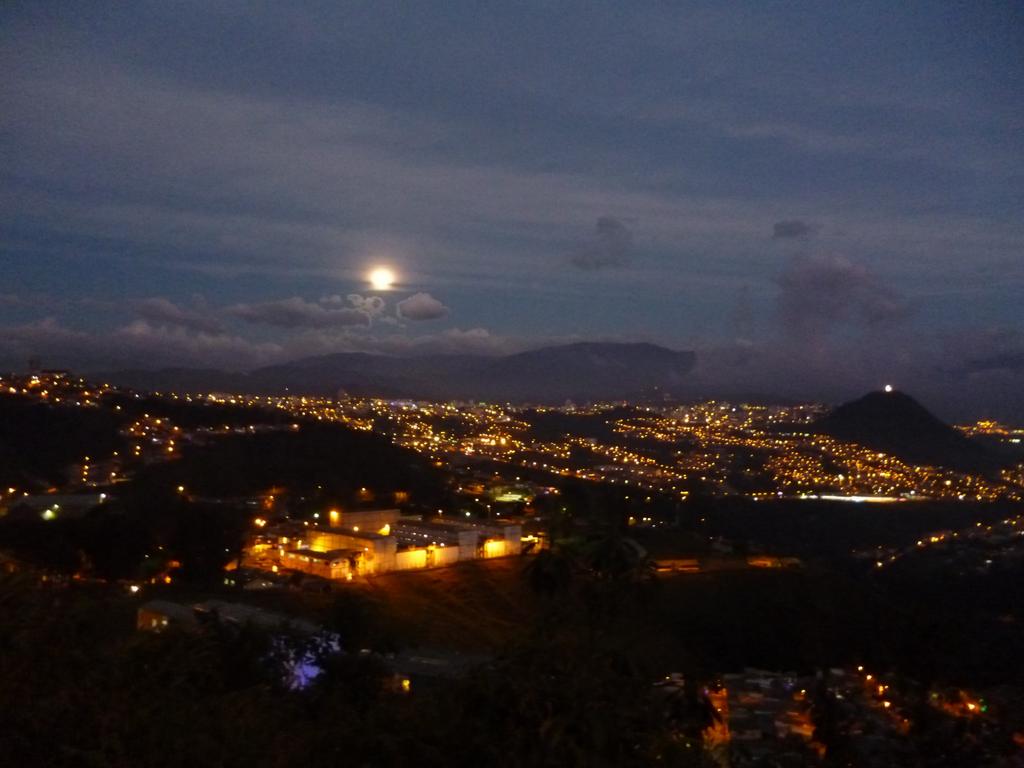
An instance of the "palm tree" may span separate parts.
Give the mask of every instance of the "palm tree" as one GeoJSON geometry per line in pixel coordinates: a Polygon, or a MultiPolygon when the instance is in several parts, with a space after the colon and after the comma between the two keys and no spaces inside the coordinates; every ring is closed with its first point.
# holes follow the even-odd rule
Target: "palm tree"
{"type": "Polygon", "coordinates": [[[652,576],[654,569],[653,563],[648,556],[646,550],[633,539],[623,537],[614,532],[591,542],[583,548],[582,554],[585,565],[594,575],[603,580],[626,582],[638,582],[646,580],[652,576]]]}
{"type": "Polygon", "coordinates": [[[548,598],[567,593],[571,584],[574,567],[573,558],[562,548],[542,550],[529,561],[524,570],[524,574],[532,591],[540,597],[548,598]]]}

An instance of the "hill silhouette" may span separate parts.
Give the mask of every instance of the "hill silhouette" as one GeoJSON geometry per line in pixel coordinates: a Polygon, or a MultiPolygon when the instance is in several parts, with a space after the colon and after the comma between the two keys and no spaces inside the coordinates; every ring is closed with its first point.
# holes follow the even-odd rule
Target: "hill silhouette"
{"type": "Polygon", "coordinates": [[[305,358],[240,374],[198,369],[133,370],[101,374],[102,380],[144,391],[223,391],[240,393],[334,395],[341,389],[351,395],[435,399],[468,399],[559,404],[568,399],[585,402],[641,398],[673,393],[681,387],[695,363],[694,352],[677,351],[646,343],[578,343],[537,349],[506,356],[440,354],[404,356],[358,353],[342,353],[305,358]]]}
{"type": "Polygon", "coordinates": [[[874,391],[857,400],[841,405],[815,423],[816,431],[827,434],[837,439],[862,445],[894,456],[910,464],[937,466],[968,472],[988,472],[997,469],[1000,464],[999,456],[987,447],[972,440],[940,420],[912,397],[899,391],[874,391]]]}
{"type": "Polygon", "coordinates": [[[68,467],[88,455],[107,455],[125,446],[125,441],[118,431],[124,422],[124,416],[105,409],[91,409],[37,402],[28,397],[0,395],[0,483],[3,487],[12,486],[41,490],[52,484],[59,484],[68,480],[68,467]]]}

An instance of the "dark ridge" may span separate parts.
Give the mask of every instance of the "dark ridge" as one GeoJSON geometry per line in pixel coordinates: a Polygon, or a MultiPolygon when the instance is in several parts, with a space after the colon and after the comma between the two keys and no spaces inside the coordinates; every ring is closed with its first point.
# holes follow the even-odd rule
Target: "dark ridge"
{"type": "Polygon", "coordinates": [[[838,406],[832,412],[815,423],[816,430],[840,440],[857,443],[894,456],[910,464],[936,466],[967,472],[990,472],[996,470],[1001,463],[997,454],[944,423],[909,395],[896,391],[874,391],[857,400],[838,406]]]}
{"type": "Polygon", "coordinates": [[[581,343],[537,349],[509,356],[457,355],[390,356],[361,353],[344,353],[306,358],[242,373],[189,369],[141,370],[101,373],[102,380],[140,390],[194,392],[219,391],[258,394],[283,394],[334,395],[341,390],[351,395],[435,399],[462,399],[559,404],[569,399],[581,403],[610,400],[663,398],[679,393],[695,362],[695,354],[642,343],[581,343]]]}

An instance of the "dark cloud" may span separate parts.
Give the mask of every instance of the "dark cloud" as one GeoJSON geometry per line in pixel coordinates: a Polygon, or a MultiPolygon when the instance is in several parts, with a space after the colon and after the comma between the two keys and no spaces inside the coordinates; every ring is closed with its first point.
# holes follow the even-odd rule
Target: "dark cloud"
{"type": "Polygon", "coordinates": [[[944,372],[965,376],[1012,374],[1024,374],[1024,331],[1005,327],[992,328],[948,334],[945,338],[944,359],[941,367],[944,372]]]}
{"type": "Polygon", "coordinates": [[[919,367],[928,372],[928,380],[921,386],[931,386],[937,390],[936,395],[956,405],[957,410],[975,417],[981,415],[1019,421],[1024,418],[1024,330],[1018,327],[996,325],[986,328],[945,331],[931,351],[930,359],[919,367]]]}
{"type": "Polygon", "coordinates": [[[598,270],[606,267],[621,266],[629,262],[632,256],[633,246],[633,232],[623,221],[611,216],[602,216],[597,219],[594,235],[589,242],[578,249],[573,253],[570,260],[573,265],[583,270],[598,270]]]}
{"type": "Polygon", "coordinates": [[[427,293],[421,292],[413,295],[397,304],[398,316],[403,319],[422,321],[439,319],[447,315],[449,310],[444,304],[427,293]]]}
{"type": "Polygon", "coordinates": [[[0,293],[0,307],[21,307],[27,304],[23,298],[15,294],[5,293],[0,293]]]}
{"type": "Polygon", "coordinates": [[[968,372],[973,373],[991,371],[1024,371],[1024,350],[1013,352],[1006,352],[984,357],[970,359],[965,367],[968,372]]]}
{"type": "MultiPolygon", "coordinates": [[[[0,309],[8,308],[15,309],[58,310],[65,309],[75,301],[66,298],[37,293],[0,293],[0,309]]],[[[79,301],[84,306],[88,306],[88,300],[79,301]]]]}
{"type": "Polygon", "coordinates": [[[300,328],[333,328],[351,326],[370,326],[372,316],[362,309],[350,307],[336,307],[307,301],[299,297],[292,297],[287,299],[259,303],[234,305],[226,310],[229,314],[249,322],[293,329],[300,328]]]}
{"type": "Polygon", "coordinates": [[[742,285],[739,291],[730,318],[734,340],[738,343],[743,344],[750,343],[754,336],[755,324],[750,289],[748,285],[742,285]]]}
{"type": "Polygon", "coordinates": [[[891,323],[905,318],[909,313],[909,307],[905,299],[895,290],[885,285],[864,266],[856,264],[841,256],[794,257],[777,281],[780,288],[778,306],[780,319],[789,333],[800,338],[825,336],[839,325],[848,324],[877,325],[891,323]]]}
{"type": "Polygon", "coordinates": [[[156,326],[178,327],[197,332],[203,332],[211,334],[217,334],[223,331],[223,324],[208,311],[183,307],[163,297],[151,297],[130,302],[130,307],[139,317],[156,326]]]}
{"type": "Polygon", "coordinates": [[[773,239],[779,239],[802,238],[807,236],[813,232],[813,228],[808,224],[801,220],[785,220],[776,222],[773,226],[773,239]]]}

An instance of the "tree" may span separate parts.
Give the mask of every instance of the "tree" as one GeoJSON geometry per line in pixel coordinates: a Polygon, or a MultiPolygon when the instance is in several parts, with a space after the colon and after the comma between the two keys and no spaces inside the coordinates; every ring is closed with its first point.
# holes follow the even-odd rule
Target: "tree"
{"type": "Polygon", "coordinates": [[[524,569],[524,573],[531,590],[537,595],[543,598],[550,598],[567,593],[572,582],[574,566],[573,560],[562,548],[543,550],[529,560],[524,569]]]}

